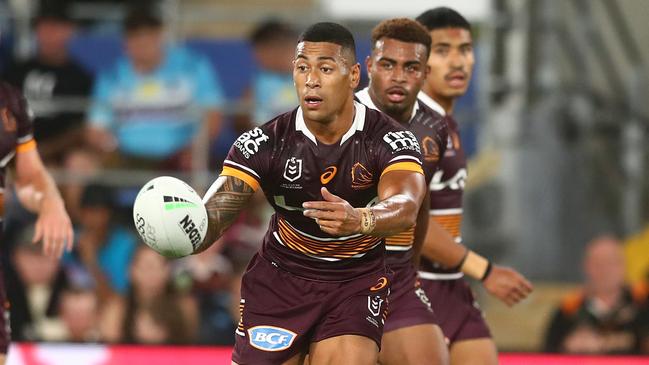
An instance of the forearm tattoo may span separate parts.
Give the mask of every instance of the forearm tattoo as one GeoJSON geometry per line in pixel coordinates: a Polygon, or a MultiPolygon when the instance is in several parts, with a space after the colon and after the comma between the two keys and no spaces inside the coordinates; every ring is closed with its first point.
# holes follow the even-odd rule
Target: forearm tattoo
{"type": "Polygon", "coordinates": [[[216,188],[205,204],[208,215],[208,229],[206,237],[198,252],[205,250],[213,244],[230,226],[238,216],[241,211],[247,204],[254,193],[254,189],[242,180],[238,178],[230,176],[220,176],[215,183],[216,188]]]}

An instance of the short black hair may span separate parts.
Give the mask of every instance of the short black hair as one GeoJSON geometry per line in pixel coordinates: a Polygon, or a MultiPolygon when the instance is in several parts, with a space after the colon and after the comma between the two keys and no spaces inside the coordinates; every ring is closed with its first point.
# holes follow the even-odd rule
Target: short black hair
{"type": "Polygon", "coordinates": [[[428,31],[447,28],[459,28],[471,31],[471,25],[459,12],[447,7],[438,7],[426,11],[418,16],[416,20],[427,28],[428,31]]]}
{"type": "Polygon", "coordinates": [[[294,41],[298,35],[297,31],[290,25],[276,19],[269,19],[256,26],[250,34],[249,39],[253,46],[272,43],[278,41],[282,41],[289,40],[294,41]]]}
{"type": "Polygon", "coordinates": [[[389,38],[408,43],[423,44],[426,48],[426,59],[429,55],[432,41],[427,29],[421,24],[409,18],[395,18],[382,21],[372,30],[372,49],[376,48],[376,42],[384,38],[389,38]]]}
{"type": "Polygon", "coordinates": [[[123,29],[126,33],[129,33],[146,28],[162,28],[163,24],[161,16],[150,6],[140,4],[132,7],[129,11],[124,20],[123,29]]]}
{"type": "Polygon", "coordinates": [[[47,1],[43,0],[45,1],[41,1],[38,12],[34,19],[33,24],[37,24],[42,21],[54,21],[60,23],[72,24],[75,22],[70,15],[70,8],[69,4],[65,1],[57,0],[51,0],[47,1]]]}
{"type": "Polygon", "coordinates": [[[352,57],[351,64],[356,63],[356,55],[355,42],[352,33],[345,27],[339,24],[331,22],[321,22],[312,25],[305,30],[298,38],[298,43],[305,42],[324,42],[333,43],[341,46],[343,52],[349,52],[352,57]]]}

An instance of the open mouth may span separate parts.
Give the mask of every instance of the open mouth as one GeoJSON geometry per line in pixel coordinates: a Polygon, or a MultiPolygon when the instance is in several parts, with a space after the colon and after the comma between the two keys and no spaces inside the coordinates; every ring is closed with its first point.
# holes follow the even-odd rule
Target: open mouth
{"type": "Polygon", "coordinates": [[[404,101],[406,97],[407,93],[403,88],[397,87],[392,87],[387,90],[387,96],[389,101],[393,103],[399,103],[404,101]]]}
{"type": "Polygon", "coordinates": [[[316,108],[320,106],[322,104],[323,100],[323,99],[317,96],[305,96],[304,100],[307,107],[310,108],[316,108]]]}

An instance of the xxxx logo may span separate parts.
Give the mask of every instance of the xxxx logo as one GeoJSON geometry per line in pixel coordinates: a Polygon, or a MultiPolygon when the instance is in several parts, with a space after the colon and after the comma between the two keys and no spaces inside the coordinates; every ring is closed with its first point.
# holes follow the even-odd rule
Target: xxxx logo
{"type": "Polygon", "coordinates": [[[325,172],[321,175],[320,180],[323,185],[324,185],[330,182],[336,174],[337,170],[337,166],[330,166],[326,168],[325,172]]]}

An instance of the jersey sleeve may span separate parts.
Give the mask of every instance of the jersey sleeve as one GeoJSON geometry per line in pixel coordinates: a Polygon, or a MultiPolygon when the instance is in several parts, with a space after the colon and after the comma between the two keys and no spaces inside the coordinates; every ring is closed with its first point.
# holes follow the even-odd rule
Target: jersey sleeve
{"type": "Polygon", "coordinates": [[[412,171],[423,175],[421,150],[416,137],[411,131],[395,129],[383,130],[377,151],[377,158],[378,168],[382,176],[388,172],[393,171],[412,171]]]}
{"type": "Polygon", "coordinates": [[[33,123],[32,119],[33,115],[25,98],[19,90],[6,83],[1,83],[0,98],[4,99],[4,104],[14,119],[14,121],[8,121],[9,125],[5,125],[5,129],[16,130],[16,152],[23,152],[31,150],[36,147],[36,143],[33,137],[33,123]]]}
{"type": "Polygon", "coordinates": [[[270,165],[272,146],[271,135],[260,127],[255,128],[242,134],[233,144],[226,158],[223,163],[223,168],[220,175],[237,177],[245,182],[256,191],[261,185],[262,178],[266,175],[270,165]]]}

